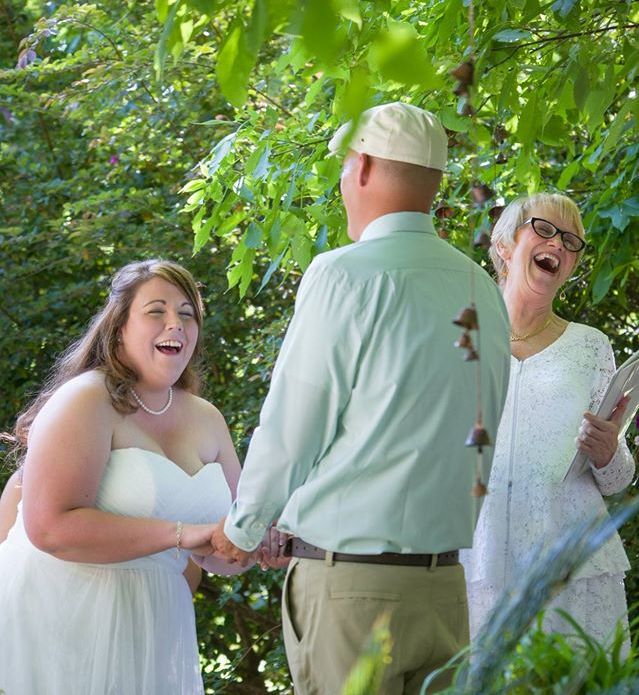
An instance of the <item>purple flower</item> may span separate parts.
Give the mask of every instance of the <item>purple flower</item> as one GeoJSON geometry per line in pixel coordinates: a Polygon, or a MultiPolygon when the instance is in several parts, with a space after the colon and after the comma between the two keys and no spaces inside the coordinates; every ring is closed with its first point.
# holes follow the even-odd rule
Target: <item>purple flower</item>
{"type": "Polygon", "coordinates": [[[29,65],[34,62],[37,57],[35,51],[31,48],[21,51],[18,57],[18,61],[16,67],[20,69],[24,69],[29,65]]]}
{"type": "Polygon", "coordinates": [[[110,164],[113,166],[117,165],[119,162],[119,157],[116,155],[112,155],[109,160],[109,164],[110,164]]]}

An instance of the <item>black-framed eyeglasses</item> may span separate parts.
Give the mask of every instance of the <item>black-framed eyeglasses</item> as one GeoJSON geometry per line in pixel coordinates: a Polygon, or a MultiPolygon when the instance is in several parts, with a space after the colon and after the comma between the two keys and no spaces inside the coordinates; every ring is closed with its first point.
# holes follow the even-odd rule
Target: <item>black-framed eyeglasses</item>
{"type": "Polygon", "coordinates": [[[560,230],[552,223],[542,218],[532,217],[523,221],[521,227],[530,223],[536,234],[542,238],[549,239],[559,234],[562,242],[566,250],[573,252],[580,252],[587,246],[586,242],[579,236],[571,232],[560,230]]]}

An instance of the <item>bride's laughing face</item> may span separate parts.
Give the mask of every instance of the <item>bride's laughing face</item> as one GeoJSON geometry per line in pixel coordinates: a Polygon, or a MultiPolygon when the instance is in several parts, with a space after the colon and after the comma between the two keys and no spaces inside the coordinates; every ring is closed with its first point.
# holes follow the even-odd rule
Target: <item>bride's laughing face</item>
{"type": "Polygon", "coordinates": [[[193,305],[180,289],[158,276],[140,285],[131,304],[127,320],[121,331],[120,356],[123,362],[137,374],[140,382],[148,382],[149,387],[163,388],[176,382],[190,361],[197,343],[199,330],[193,305]]]}

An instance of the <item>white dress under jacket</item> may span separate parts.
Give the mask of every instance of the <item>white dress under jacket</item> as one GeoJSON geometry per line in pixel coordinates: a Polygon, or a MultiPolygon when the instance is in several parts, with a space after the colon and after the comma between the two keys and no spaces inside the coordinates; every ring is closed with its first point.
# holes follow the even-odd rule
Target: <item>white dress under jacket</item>
{"type": "MultiPolygon", "coordinates": [[[[471,637],[476,636],[505,587],[513,583],[531,550],[539,544],[553,542],[563,529],[591,514],[607,510],[602,496],[622,491],[634,477],[635,463],[625,441],[621,442],[614,458],[608,466],[563,483],[563,478],[575,453],[575,441],[585,410],[595,410],[614,371],[614,358],[609,341],[599,330],[571,322],[560,338],[540,352],[522,361],[511,357],[511,375],[506,403],[497,434],[493,464],[488,489],[475,532],[472,550],[462,552],[469,593],[471,637]]],[[[591,635],[605,640],[619,618],[624,619],[626,611],[623,576],[630,566],[620,539],[617,533],[581,567],[571,582],[552,604],[569,612],[591,635]]],[[[546,628],[571,631],[552,615],[555,611],[548,611],[546,628]]]]}

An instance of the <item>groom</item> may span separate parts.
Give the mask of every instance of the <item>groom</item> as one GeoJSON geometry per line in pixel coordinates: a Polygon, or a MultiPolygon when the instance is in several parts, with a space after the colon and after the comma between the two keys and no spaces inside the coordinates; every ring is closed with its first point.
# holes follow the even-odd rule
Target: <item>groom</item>
{"type": "Polygon", "coordinates": [[[338,695],[379,613],[388,610],[393,641],[392,661],[384,676],[383,693],[418,693],[424,677],[468,643],[467,607],[463,569],[458,563],[458,548],[470,547],[479,506],[470,493],[474,478],[475,452],[463,444],[476,415],[476,371],[452,345],[460,333],[451,320],[468,302],[472,282],[481,326],[481,377],[484,421],[494,437],[506,392],[509,364],[508,319],[497,287],[484,271],[437,236],[429,213],[446,164],[447,140],[443,128],[433,114],[397,101],[364,112],[353,135],[350,124],[340,127],[328,146],[333,153],[344,155],[340,188],[353,244],[316,256],[301,281],[293,318],[286,335],[241,476],[238,495],[225,522],[221,522],[211,540],[218,553],[244,564],[276,517],[279,529],[294,536],[283,598],[283,626],[287,654],[297,695],[338,695]]]}

